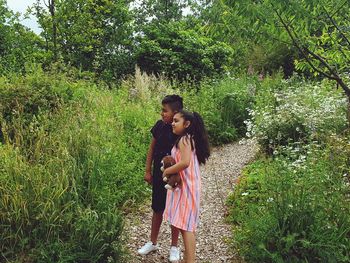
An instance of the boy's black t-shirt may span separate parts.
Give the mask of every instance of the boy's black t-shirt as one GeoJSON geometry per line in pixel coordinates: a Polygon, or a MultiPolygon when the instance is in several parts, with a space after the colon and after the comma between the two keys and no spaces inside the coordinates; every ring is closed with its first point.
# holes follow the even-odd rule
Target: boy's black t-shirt
{"type": "Polygon", "coordinates": [[[171,124],[164,123],[162,120],[160,120],[152,127],[151,132],[156,141],[153,154],[153,159],[155,171],[159,170],[161,160],[164,156],[169,155],[171,154],[171,150],[176,141],[178,137],[172,132],[172,128],[171,124]]]}
{"type": "Polygon", "coordinates": [[[165,207],[167,191],[164,187],[166,183],[162,180],[162,172],[160,169],[161,165],[161,161],[164,156],[171,154],[171,150],[177,139],[177,136],[172,132],[172,128],[171,124],[167,124],[160,120],[152,127],[151,132],[156,141],[153,153],[153,168],[152,191],[152,207],[153,211],[158,212],[164,211],[165,207]]]}

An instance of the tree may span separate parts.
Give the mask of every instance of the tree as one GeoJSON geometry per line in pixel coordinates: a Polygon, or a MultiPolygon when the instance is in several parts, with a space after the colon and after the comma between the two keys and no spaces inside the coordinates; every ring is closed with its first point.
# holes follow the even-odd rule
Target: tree
{"type": "Polygon", "coordinates": [[[48,0],[48,3],[45,5],[48,7],[50,15],[51,15],[52,25],[52,31],[53,47],[54,61],[57,61],[57,23],[55,13],[56,9],[55,8],[55,0],[48,0]]]}
{"type": "Polygon", "coordinates": [[[287,42],[288,36],[268,23],[264,23],[265,19],[261,16],[260,11],[257,7],[258,1],[241,1],[243,0],[231,1],[225,0],[223,1],[215,0],[209,2],[201,12],[201,18],[204,22],[204,26],[206,33],[214,39],[218,39],[227,43],[235,48],[235,63],[240,70],[251,68],[255,71],[272,73],[282,68],[286,76],[291,75],[294,68],[292,62],[295,56],[295,49],[287,42]]]}
{"type": "MultiPolygon", "coordinates": [[[[220,9],[222,17],[226,17],[226,21],[241,21],[245,30],[241,31],[249,35],[255,34],[260,36],[262,34],[269,38],[294,48],[299,52],[300,59],[295,60],[296,68],[304,72],[319,76],[325,77],[335,81],[341,87],[348,98],[349,102],[348,120],[350,125],[350,94],[348,73],[350,69],[350,12],[350,2],[346,0],[341,1],[335,0],[255,0],[225,0],[220,9]]],[[[225,24],[230,31],[234,30],[227,22],[225,24]]]]}
{"type": "Polygon", "coordinates": [[[40,38],[28,28],[19,23],[18,15],[9,10],[6,4],[6,1],[0,0],[0,74],[6,74],[10,72],[25,73],[25,64],[28,62],[35,62],[42,59],[44,56],[43,44],[40,38]]]}
{"type": "Polygon", "coordinates": [[[171,21],[180,21],[183,17],[183,9],[187,8],[191,5],[192,1],[190,0],[146,0],[141,2],[137,1],[134,1],[135,11],[136,23],[139,27],[147,24],[156,22],[162,24],[167,23],[171,21]]]}
{"type": "Polygon", "coordinates": [[[81,0],[49,0],[45,7],[38,1],[35,5],[35,12],[39,23],[43,29],[42,36],[46,39],[48,50],[52,50],[54,57],[57,48],[57,55],[61,57],[65,62],[77,67],[95,72],[100,76],[107,76],[110,78],[119,78],[125,68],[125,63],[115,64],[120,61],[120,57],[125,59],[125,54],[130,53],[128,47],[130,42],[131,30],[130,24],[131,18],[127,1],[117,0],[93,0],[89,1],[81,0]]]}
{"type": "Polygon", "coordinates": [[[335,81],[342,88],[348,99],[348,125],[350,125],[350,89],[349,85],[350,55],[350,18],[349,14],[350,8],[350,2],[346,0],[342,2],[336,1],[300,1],[299,8],[307,14],[307,19],[303,18],[298,19],[302,24],[295,24],[295,13],[291,17],[285,10],[289,10],[290,7],[279,10],[274,6],[272,6],[275,14],[285,30],[288,34],[293,44],[303,56],[303,61],[297,61],[297,68],[310,71],[315,75],[319,75],[335,81]],[[308,26],[306,30],[300,27],[304,25],[308,26]]]}
{"type": "Polygon", "coordinates": [[[139,43],[135,52],[138,65],[145,71],[151,73],[162,74],[182,80],[189,78],[199,81],[204,77],[213,76],[223,73],[227,68],[231,66],[231,59],[233,51],[227,44],[214,40],[201,34],[198,29],[191,29],[187,27],[184,20],[179,22],[171,22],[162,25],[158,24],[151,24],[144,28],[144,35],[139,37],[139,43]]]}

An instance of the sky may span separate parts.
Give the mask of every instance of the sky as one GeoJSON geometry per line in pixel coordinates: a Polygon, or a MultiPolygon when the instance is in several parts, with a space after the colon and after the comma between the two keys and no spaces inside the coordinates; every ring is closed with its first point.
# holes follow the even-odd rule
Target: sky
{"type": "Polygon", "coordinates": [[[7,0],[7,6],[12,10],[15,12],[17,12],[21,13],[21,23],[26,26],[32,29],[35,33],[39,34],[41,31],[38,24],[37,25],[36,18],[33,16],[32,16],[28,19],[24,19],[23,15],[26,11],[29,6],[30,6],[37,1],[35,0],[7,0]]]}

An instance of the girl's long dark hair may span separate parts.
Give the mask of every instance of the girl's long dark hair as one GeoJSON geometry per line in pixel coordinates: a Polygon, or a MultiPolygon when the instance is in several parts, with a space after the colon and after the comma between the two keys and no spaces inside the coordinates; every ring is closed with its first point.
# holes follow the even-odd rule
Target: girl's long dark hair
{"type": "MultiPolygon", "coordinates": [[[[188,126],[185,130],[185,135],[190,135],[190,136],[193,140],[195,144],[197,158],[200,164],[205,164],[210,155],[210,150],[208,137],[202,117],[196,112],[190,112],[183,110],[181,110],[177,113],[181,114],[185,121],[189,121],[190,123],[189,128],[188,126]]],[[[191,145],[193,151],[193,144],[191,139],[191,145]]],[[[177,141],[176,146],[179,145],[177,141]]]]}

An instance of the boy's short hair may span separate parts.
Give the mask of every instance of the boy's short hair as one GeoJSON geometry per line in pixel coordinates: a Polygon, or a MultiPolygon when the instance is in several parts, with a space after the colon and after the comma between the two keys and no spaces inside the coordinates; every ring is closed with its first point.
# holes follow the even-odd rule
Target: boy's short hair
{"type": "Polygon", "coordinates": [[[182,109],[183,109],[183,98],[177,95],[173,94],[174,95],[168,95],[163,98],[162,103],[163,105],[166,104],[170,107],[172,111],[176,112],[182,109]]]}

